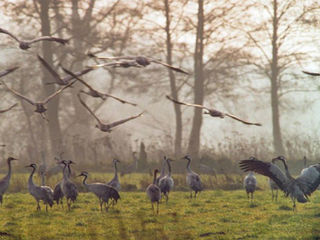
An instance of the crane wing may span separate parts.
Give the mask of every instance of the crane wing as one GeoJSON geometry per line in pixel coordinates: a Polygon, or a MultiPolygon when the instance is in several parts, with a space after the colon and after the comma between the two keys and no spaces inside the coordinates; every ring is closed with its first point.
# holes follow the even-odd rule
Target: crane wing
{"type": "Polygon", "coordinates": [[[55,37],[47,36],[43,36],[29,41],[25,41],[29,44],[30,44],[41,41],[54,41],[64,45],[67,43],[68,43],[69,39],[64,39],[55,37]]]}
{"type": "Polygon", "coordinates": [[[74,84],[76,81],[72,81],[74,82],[71,82],[68,84],[62,87],[55,92],[49,96],[41,103],[46,104],[52,99],[52,98],[59,94],[64,90],[74,84]]]}
{"type": "Polygon", "coordinates": [[[226,113],[225,114],[225,115],[233,119],[241,122],[247,125],[251,125],[262,126],[262,124],[260,123],[254,123],[243,120],[239,118],[234,115],[226,113]]]}
{"type": "Polygon", "coordinates": [[[81,98],[80,93],[77,94],[77,95],[80,102],[88,111],[101,125],[102,123],[100,120],[95,114],[87,105],[81,98]]]}
{"type": "Polygon", "coordinates": [[[23,99],[24,100],[28,102],[33,105],[35,105],[34,101],[33,101],[30,99],[24,96],[13,89],[9,87],[2,81],[2,84],[11,92],[16,96],[23,99]]]}
{"type": "Polygon", "coordinates": [[[11,106],[5,109],[1,110],[0,109],[0,113],[4,113],[10,110],[18,105],[16,102],[15,104],[14,104],[11,106]]]}
{"type": "MultiPolygon", "coordinates": [[[[74,75],[78,77],[79,77],[92,71],[93,70],[95,69],[92,68],[87,68],[81,71],[75,72],[74,75]]],[[[68,82],[73,79],[74,79],[74,77],[69,75],[67,76],[66,76],[62,79],[64,82],[68,82]]]]}
{"type": "Polygon", "coordinates": [[[309,195],[317,189],[320,184],[320,164],[316,164],[306,168],[305,168],[303,172],[301,172],[300,176],[296,179],[300,187],[303,191],[305,195],[309,195]]]}
{"type": "Polygon", "coordinates": [[[164,66],[173,70],[174,71],[182,73],[189,75],[190,75],[189,73],[182,69],[177,67],[175,67],[166,63],[150,58],[148,58],[150,61],[164,66]]]}
{"type": "Polygon", "coordinates": [[[41,56],[37,55],[38,58],[41,63],[50,73],[54,78],[57,83],[61,85],[65,85],[65,82],[61,79],[59,75],[41,56]]]}
{"type": "Polygon", "coordinates": [[[320,73],[310,72],[306,71],[302,71],[303,73],[313,76],[320,76],[320,73]]]}
{"type": "Polygon", "coordinates": [[[20,67],[13,67],[11,68],[10,68],[4,71],[0,72],[0,78],[7,75],[8,74],[14,71],[20,67]]]}
{"type": "Polygon", "coordinates": [[[0,33],[3,33],[8,35],[14,39],[18,42],[20,43],[20,40],[14,35],[8,31],[2,28],[0,28],[0,33]]]}
{"type": "Polygon", "coordinates": [[[285,175],[278,166],[272,163],[268,162],[261,161],[256,159],[252,159],[248,160],[241,160],[239,164],[241,169],[246,172],[251,171],[253,171],[262,175],[266,176],[270,178],[278,185],[280,189],[286,192],[286,184],[288,181],[287,177],[285,175]]]}
{"type": "Polygon", "coordinates": [[[189,106],[198,108],[205,109],[209,111],[210,110],[206,107],[202,105],[195,104],[182,102],[177,100],[173,98],[168,95],[166,95],[166,98],[173,102],[177,104],[189,106]]]}
{"type": "Polygon", "coordinates": [[[65,73],[69,74],[71,76],[79,81],[88,88],[92,91],[96,91],[95,92],[97,91],[94,89],[87,83],[83,80],[79,78],[76,74],[61,66],[61,67],[65,73]]]}
{"type": "Polygon", "coordinates": [[[143,112],[139,114],[128,118],[124,119],[108,124],[109,128],[112,128],[122,124],[126,122],[134,119],[139,117],[143,115],[143,112]]]}

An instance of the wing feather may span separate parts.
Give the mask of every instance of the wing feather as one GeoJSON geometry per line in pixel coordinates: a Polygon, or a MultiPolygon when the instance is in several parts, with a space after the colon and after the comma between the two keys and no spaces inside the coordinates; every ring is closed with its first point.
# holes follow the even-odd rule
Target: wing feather
{"type": "Polygon", "coordinates": [[[280,189],[286,192],[286,185],[288,181],[287,177],[285,175],[278,166],[274,164],[269,162],[265,162],[255,159],[249,160],[241,160],[239,164],[241,169],[246,172],[251,171],[253,171],[262,175],[266,176],[270,178],[278,185],[280,189]]]}
{"type": "Polygon", "coordinates": [[[228,113],[224,113],[225,115],[233,119],[241,122],[247,125],[251,125],[262,126],[262,124],[260,123],[256,123],[250,122],[243,120],[236,116],[228,113]]]}

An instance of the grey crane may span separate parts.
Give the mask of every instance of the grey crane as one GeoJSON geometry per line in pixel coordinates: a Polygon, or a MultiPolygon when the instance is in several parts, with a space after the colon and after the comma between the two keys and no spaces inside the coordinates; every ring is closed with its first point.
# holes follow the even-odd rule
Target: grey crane
{"type": "Polygon", "coordinates": [[[161,198],[161,192],[160,188],[156,185],[156,179],[157,173],[160,171],[157,169],[154,170],[153,183],[148,186],[146,190],[147,195],[149,198],[151,202],[153,213],[154,211],[154,204],[156,201],[157,205],[157,209],[156,211],[158,215],[159,211],[159,202],[161,198]]]}
{"type": "Polygon", "coordinates": [[[267,162],[261,161],[253,157],[249,159],[240,161],[240,168],[245,171],[253,171],[268,177],[272,179],[279,187],[283,191],[285,192],[286,196],[290,196],[293,203],[293,211],[296,207],[296,200],[301,203],[304,203],[308,201],[308,197],[316,190],[320,183],[320,163],[313,165],[309,166],[299,177],[295,178],[292,177],[288,169],[285,158],[283,156],[279,156],[272,161],[282,161],[285,168],[285,173],[282,172],[280,168],[271,162],[267,162]]]}
{"type": "Polygon", "coordinates": [[[100,183],[95,183],[87,184],[86,181],[88,176],[88,172],[84,171],[83,170],[79,176],[84,176],[83,183],[87,190],[93,193],[98,197],[100,206],[100,210],[102,211],[102,205],[105,204],[105,210],[108,211],[109,205],[109,199],[113,199],[116,203],[119,198],[120,200],[120,196],[117,190],[114,188],[106,184],[100,183]]]}
{"type": "Polygon", "coordinates": [[[31,44],[41,41],[54,41],[64,45],[69,41],[69,39],[65,39],[54,37],[48,36],[44,36],[30,40],[22,40],[18,39],[15,35],[6,30],[2,28],[0,28],[0,33],[3,33],[8,35],[19,43],[19,48],[23,50],[25,50],[29,49],[31,44]]]}
{"type": "Polygon", "coordinates": [[[186,180],[187,184],[191,189],[190,198],[192,198],[192,191],[196,192],[195,193],[194,197],[196,198],[197,193],[202,191],[203,189],[203,185],[201,181],[200,176],[196,173],[192,171],[190,166],[191,164],[191,157],[188,155],[187,155],[183,158],[186,159],[188,161],[187,166],[187,171],[186,180]]]}
{"type": "MultiPolygon", "coordinates": [[[[61,181],[57,183],[54,189],[53,198],[54,202],[55,200],[57,205],[60,203],[62,206],[63,208],[63,202],[64,194],[63,194],[61,186],[62,180],[61,181]]],[[[64,164],[67,164],[67,168],[63,168],[63,173],[64,171],[68,171],[67,174],[69,179],[71,175],[71,171],[70,164],[74,164],[73,163],[70,159],[70,161],[63,160],[64,164]]],[[[61,164],[61,162],[58,162],[58,164],[61,164]]]]}
{"type": "Polygon", "coordinates": [[[251,202],[253,199],[253,193],[254,193],[256,189],[257,183],[256,177],[255,177],[253,172],[251,170],[248,175],[244,178],[244,186],[247,194],[248,200],[250,197],[249,195],[251,194],[251,202]]]}
{"type": "Polygon", "coordinates": [[[178,104],[203,109],[208,111],[203,113],[206,114],[208,114],[213,117],[217,117],[222,118],[226,117],[226,116],[238,121],[242,122],[243,124],[250,125],[262,126],[262,124],[258,123],[249,122],[241,119],[235,115],[224,112],[224,113],[214,109],[206,107],[202,105],[189,103],[179,101],[167,95],[166,98],[175,103],[176,104],[178,104]]]}
{"type": "Polygon", "coordinates": [[[65,86],[62,87],[46,98],[45,100],[41,101],[34,101],[23,95],[19,93],[15,90],[9,87],[2,81],[2,84],[11,92],[17,97],[22,99],[29,103],[30,104],[36,107],[36,108],[35,112],[40,113],[42,117],[43,118],[47,120],[48,119],[44,116],[44,112],[47,110],[45,106],[47,103],[57,95],[59,94],[65,89],[71,86],[75,81],[71,82],[65,86]]]}
{"type": "Polygon", "coordinates": [[[6,176],[0,180],[0,203],[2,207],[3,197],[4,193],[5,193],[9,186],[10,181],[12,173],[11,161],[16,160],[18,159],[11,157],[10,156],[7,160],[8,168],[8,172],[6,176]]]}
{"type": "MultiPolygon", "coordinates": [[[[68,84],[73,78],[74,80],[74,76],[70,76],[69,74],[66,76],[62,78],[49,64],[47,61],[40,56],[38,54],[38,58],[41,63],[54,78],[55,82],[46,83],[47,85],[56,84],[63,86],[68,84]]],[[[90,68],[86,68],[86,69],[74,73],[74,75],[78,77],[88,73],[95,69],[90,68]]]]}
{"type": "Polygon", "coordinates": [[[102,122],[96,115],[87,105],[81,98],[80,94],[78,92],[78,98],[80,102],[88,111],[97,121],[96,128],[100,129],[102,132],[106,132],[110,133],[115,126],[121,125],[127,122],[137,118],[143,115],[143,112],[137,115],[133,116],[111,123],[107,124],[102,122]]]}
{"type": "MultiPolygon", "coordinates": [[[[135,62],[138,66],[145,67],[151,64],[152,63],[159,64],[168,68],[174,71],[182,73],[189,75],[190,74],[186,71],[182,69],[168,64],[155,59],[150,57],[140,56],[129,56],[111,57],[97,57],[93,55],[95,57],[99,59],[108,60],[126,60],[135,62]]],[[[109,63],[104,63],[106,64],[99,64],[102,65],[106,65],[109,63]]],[[[137,66],[133,64],[131,64],[134,66],[137,66]]]]}
{"type": "Polygon", "coordinates": [[[137,106],[137,104],[127,101],[113,95],[105,93],[102,93],[96,90],[86,82],[77,76],[76,73],[74,73],[66,69],[67,68],[62,67],[63,70],[72,77],[75,78],[85,86],[87,87],[89,91],[80,90],[80,92],[84,93],[92,97],[97,98],[101,98],[102,100],[106,100],[107,96],[108,97],[112,98],[122,103],[123,104],[129,104],[133,106],[137,106]]]}
{"type": "Polygon", "coordinates": [[[171,166],[170,162],[174,161],[173,160],[169,158],[166,158],[166,162],[168,167],[168,174],[159,180],[159,187],[161,191],[161,193],[163,193],[166,198],[166,203],[168,202],[169,196],[170,191],[173,189],[174,185],[174,181],[172,177],[171,176],[171,166]]]}
{"type": "Polygon", "coordinates": [[[40,205],[40,201],[42,200],[46,207],[46,211],[48,211],[48,204],[51,208],[53,204],[53,190],[48,186],[38,186],[33,183],[33,176],[36,170],[37,165],[33,163],[25,167],[31,167],[32,169],[28,182],[28,189],[30,194],[34,197],[37,202],[37,210],[41,210],[40,205]]]}
{"type": "Polygon", "coordinates": [[[121,162],[117,159],[113,159],[114,169],[114,176],[111,181],[110,181],[106,184],[114,188],[118,191],[120,190],[120,182],[118,176],[117,162],[118,163],[119,163],[121,162]]]}
{"type": "Polygon", "coordinates": [[[70,211],[71,209],[71,203],[74,203],[77,198],[78,194],[78,191],[76,185],[70,180],[69,175],[69,171],[67,171],[67,168],[70,168],[70,163],[65,161],[61,161],[61,163],[65,165],[64,167],[63,174],[63,178],[61,184],[61,189],[64,196],[66,197],[67,201],[68,210],[70,211]]]}
{"type": "MultiPolygon", "coordinates": [[[[164,155],[162,162],[160,173],[160,175],[161,176],[157,177],[156,181],[156,185],[159,186],[159,183],[160,179],[164,177],[165,175],[165,169],[166,161],[167,157],[165,156],[164,155]]],[[[152,175],[152,172],[150,169],[151,173],[152,175]]]]}

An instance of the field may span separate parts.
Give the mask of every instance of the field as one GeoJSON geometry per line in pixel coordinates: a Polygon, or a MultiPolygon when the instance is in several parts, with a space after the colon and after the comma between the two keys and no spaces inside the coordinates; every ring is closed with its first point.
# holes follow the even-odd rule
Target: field
{"type": "Polygon", "coordinates": [[[106,212],[100,212],[97,199],[92,193],[81,193],[73,209],[69,212],[59,206],[55,206],[46,213],[43,206],[41,212],[37,212],[35,201],[28,193],[12,193],[5,195],[4,203],[0,210],[0,239],[94,239],[201,239],[320,239],[320,192],[318,191],[313,195],[310,202],[303,205],[298,203],[297,212],[292,212],[291,202],[280,194],[277,204],[271,201],[270,191],[256,191],[255,199],[252,204],[248,201],[243,190],[228,191],[218,190],[209,190],[201,193],[198,199],[189,199],[189,192],[172,192],[169,203],[162,202],[160,206],[160,215],[154,215],[144,192],[121,192],[121,199],[115,207],[106,212]]]}

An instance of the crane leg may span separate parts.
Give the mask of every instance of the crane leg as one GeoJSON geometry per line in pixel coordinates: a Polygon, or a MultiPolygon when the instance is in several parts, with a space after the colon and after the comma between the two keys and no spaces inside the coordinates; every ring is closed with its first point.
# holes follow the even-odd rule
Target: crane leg
{"type": "Polygon", "coordinates": [[[166,199],[166,205],[168,202],[168,197],[169,199],[168,194],[168,193],[163,194],[165,195],[166,199]]]}
{"type": "Polygon", "coordinates": [[[278,197],[278,190],[276,190],[275,202],[276,201],[277,203],[278,197]]]}
{"type": "Polygon", "coordinates": [[[0,204],[2,208],[3,199],[3,196],[1,194],[0,197],[0,204]]]}
{"type": "Polygon", "coordinates": [[[274,191],[275,190],[271,189],[272,195],[272,201],[274,201],[274,191]]]}
{"type": "Polygon", "coordinates": [[[195,190],[194,198],[196,199],[197,193],[195,190]]]}
{"type": "Polygon", "coordinates": [[[100,210],[102,213],[102,208],[103,202],[99,197],[100,210]]]}
{"type": "Polygon", "coordinates": [[[192,190],[190,193],[190,198],[192,198],[192,190]]]}
{"type": "Polygon", "coordinates": [[[151,204],[151,205],[153,213],[154,213],[154,206],[152,201],[151,204]]]}
{"type": "Polygon", "coordinates": [[[157,214],[159,214],[159,202],[157,200],[157,214]]]}
{"type": "Polygon", "coordinates": [[[40,211],[41,210],[40,205],[38,200],[37,203],[37,212],[39,210],[40,211]]]}
{"type": "Polygon", "coordinates": [[[49,205],[45,204],[46,208],[46,212],[48,212],[48,206],[49,205]]]}

